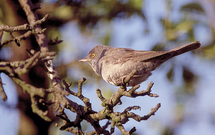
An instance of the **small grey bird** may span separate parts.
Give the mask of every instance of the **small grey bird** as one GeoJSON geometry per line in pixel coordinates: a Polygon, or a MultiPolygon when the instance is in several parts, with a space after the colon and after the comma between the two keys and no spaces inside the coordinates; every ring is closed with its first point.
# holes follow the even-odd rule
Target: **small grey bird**
{"type": "Polygon", "coordinates": [[[126,78],[132,71],[136,70],[136,72],[132,79],[125,85],[130,86],[134,86],[144,81],[153,73],[150,72],[156,69],[156,67],[157,67],[169,59],[173,57],[184,53],[195,49],[199,48],[201,44],[200,44],[201,43],[198,41],[193,42],[180,47],[173,49],[169,51],[141,51],[125,48],[115,48],[108,46],[100,45],[96,46],[93,48],[91,50],[85,58],[78,61],[83,62],[88,62],[91,67],[92,67],[96,74],[102,77],[106,82],[111,84],[114,85],[118,85],[123,83],[124,78],[126,78]]]}

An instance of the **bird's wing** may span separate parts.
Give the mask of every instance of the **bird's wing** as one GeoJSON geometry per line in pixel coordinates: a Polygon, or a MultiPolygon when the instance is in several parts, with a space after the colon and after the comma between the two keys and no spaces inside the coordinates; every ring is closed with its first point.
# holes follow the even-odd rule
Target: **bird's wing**
{"type": "Polygon", "coordinates": [[[110,54],[108,51],[107,55],[104,56],[107,57],[111,57],[115,64],[116,63],[123,63],[130,60],[137,61],[144,61],[148,60],[152,58],[155,58],[162,55],[166,53],[166,51],[139,51],[131,49],[123,48],[116,48],[112,50],[110,54]]]}

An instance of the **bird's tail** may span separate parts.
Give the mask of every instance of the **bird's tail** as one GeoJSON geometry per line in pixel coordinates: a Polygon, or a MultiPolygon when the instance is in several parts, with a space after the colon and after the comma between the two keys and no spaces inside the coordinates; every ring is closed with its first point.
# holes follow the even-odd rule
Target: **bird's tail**
{"type": "Polygon", "coordinates": [[[147,61],[153,59],[159,59],[160,63],[162,63],[173,57],[187,52],[195,49],[199,48],[201,44],[200,43],[199,41],[194,41],[196,42],[192,42],[180,47],[172,49],[173,50],[162,52],[157,52],[157,54],[152,57],[150,57],[149,59],[145,59],[142,61],[147,61]]]}
{"type": "Polygon", "coordinates": [[[185,53],[189,51],[194,50],[200,47],[200,45],[201,45],[199,41],[194,41],[196,42],[192,42],[180,47],[176,48],[173,49],[167,52],[168,53],[172,53],[172,57],[185,53]]]}

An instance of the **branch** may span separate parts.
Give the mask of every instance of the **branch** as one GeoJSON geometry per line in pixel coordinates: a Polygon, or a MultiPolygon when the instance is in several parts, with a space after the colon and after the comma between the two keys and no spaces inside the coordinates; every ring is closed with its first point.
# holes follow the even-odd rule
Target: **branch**
{"type": "Polygon", "coordinates": [[[34,31],[34,27],[46,21],[48,17],[48,15],[45,15],[43,18],[35,22],[30,25],[29,24],[25,24],[17,26],[13,26],[1,25],[0,27],[0,31],[4,32],[2,31],[8,32],[11,38],[5,41],[4,41],[0,44],[0,48],[9,43],[13,41],[15,41],[18,45],[19,47],[20,45],[19,41],[24,40],[30,37],[31,35],[36,34],[40,34],[44,33],[46,29],[43,29],[39,31],[34,31]],[[26,33],[22,35],[17,37],[13,37],[12,32],[16,32],[17,31],[27,31],[26,33]]]}
{"type": "MultiPolygon", "coordinates": [[[[61,79],[59,76],[55,66],[52,60],[48,60],[50,61],[45,62],[45,66],[48,72],[47,73],[51,81],[51,85],[56,91],[64,91],[63,87],[61,84],[61,79]]],[[[30,24],[30,25],[35,23],[38,19],[38,16],[34,9],[35,9],[35,7],[30,0],[19,0],[19,2],[23,9],[25,13],[30,24]]],[[[64,108],[69,102],[67,98],[66,99],[64,95],[60,95],[59,92],[55,93],[57,94],[53,94],[53,102],[55,102],[54,106],[55,110],[60,112],[61,113],[64,108]],[[56,102],[54,101],[55,99],[56,101],[56,102]],[[64,107],[61,107],[62,106],[64,107]]],[[[38,44],[41,52],[47,52],[49,51],[48,44],[48,40],[45,35],[46,34],[35,34],[35,37],[38,44]]],[[[34,28],[34,31],[37,32],[42,30],[41,26],[40,25],[36,25],[34,28]]]]}
{"type": "Polygon", "coordinates": [[[62,40],[58,40],[58,36],[53,42],[53,40],[49,40],[48,43],[49,46],[53,46],[54,45],[59,44],[64,41],[62,40]]]}
{"type": "Polygon", "coordinates": [[[48,16],[48,15],[49,14],[45,15],[42,19],[38,20],[33,23],[29,25],[30,24],[25,24],[17,26],[10,26],[2,24],[0,27],[0,31],[12,32],[23,31],[33,30],[35,26],[39,25],[40,24],[41,24],[47,20],[48,16]]]}
{"type": "Polygon", "coordinates": [[[48,116],[48,112],[47,110],[44,112],[40,109],[38,105],[39,105],[39,98],[45,98],[45,97],[47,93],[45,90],[46,89],[41,88],[37,88],[31,85],[26,83],[20,79],[19,79],[15,77],[11,77],[12,80],[20,86],[22,87],[22,89],[30,94],[31,100],[32,106],[31,104],[32,110],[33,112],[37,114],[42,118],[47,121],[51,121],[51,120],[48,116]]]}
{"type": "Polygon", "coordinates": [[[140,117],[140,116],[130,112],[127,112],[127,116],[130,118],[132,118],[139,122],[142,120],[147,120],[148,119],[153,115],[155,115],[155,111],[156,113],[161,106],[161,105],[162,104],[158,103],[155,108],[152,108],[150,113],[149,113],[146,115],[142,117],[140,117]]]}
{"type": "Polygon", "coordinates": [[[83,79],[79,80],[78,85],[78,91],[79,92],[75,93],[71,91],[70,91],[69,87],[70,85],[71,87],[71,82],[69,86],[65,81],[63,81],[63,82],[65,86],[65,90],[71,94],[72,95],[77,97],[84,102],[85,106],[85,111],[93,109],[91,107],[91,103],[88,101],[90,101],[89,98],[83,96],[82,93],[82,86],[86,79],[85,78],[81,78],[83,79]]]}
{"type": "MultiPolygon", "coordinates": [[[[47,71],[47,75],[48,75],[51,81],[51,87],[53,90],[53,94],[52,101],[54,106],[54,110],[58,112],[61,116],[62,115],[66,116],[64,112],[63,113],[64,109],[65,108],[69,109],[74,112],[76,110],[72,107],[76,107],[79,106],[65,97],[66,96],[62,94],[60,94],[64,92],[64,89],[62,85],[61,84],[61,79],[59,76],[55,66],[52,60],[49,60],[45,62],[45,66],[47,71]]],[[[35,23],[38,19],[38,16],[36,12],[34,10],[38,8],[34,6],[30,0],[19,0],[19,2],[27,17],[28,21],[30,24],[31,25],[35,23]]],[[[44,34],[43,33],[41,34],[35,34],[35,38],[40,48],[40,51],[43,52],[47,52],[49,51],[48,44],[48,40],[44,34]]],[[[34,28],[34,31],[37,32],[41,31],[42,29],[40,25],[36,25],[34,28]]]]}
{"type": "MultiPolygon", "coordinates": [[[[39,20],[38,17],[37,13],[34,11],[31,10],[36,8],[35,7],[31,1],[32,0],[19,0],[19,2],[27,17],[29,24],[32,25],[39,20]]],[[[48,41],[45,35],[46,34],[35,34],[35,37],[37,42],[40,47],[40,50],[41,52],[45,51],[45,52],[49,50],[48,47],[48,41]]],[[[40,25],[37,25],[32,29],[36,32],[42,31],[42,29],[40,25]]],[[[48,17],[46,14],[46,18],[48,17]]]]}
{"type": "Polygon", "coordinates": [[[124,92],[123,95],[126,96],[135,98],[135,97],[139,96],[143,96],[147,95],[151,97],[160,97],[156,94],[151,93],[151,89],[154,83],[152,82],[150,82],[147,88],[147,90],[143,91],[145,90],[137,92],[135,91],[141,86],[137,85],[133,87],[129,90],[124,92]]]}
{"type": "Polygon", "coordinates": [[[17,76],[23,74],[27,73],[29,70],[40,62],[48,61],[49,60],[53,59],[53,57],[57,54],[54,52],[38,52],[34,54],[34,56],[24,61],[7,62],[0,62],[0,72],[3,72],[11,77],[17,76]]]}
{"type": "Polygon", "coordinates": [[[6,101],[7,99],[7,95],[5,93],[4,89],[2,85],[4,85],[2,82],[1,75],[0,78],[0,94],[2,98],[3,101],[6,101]]]}

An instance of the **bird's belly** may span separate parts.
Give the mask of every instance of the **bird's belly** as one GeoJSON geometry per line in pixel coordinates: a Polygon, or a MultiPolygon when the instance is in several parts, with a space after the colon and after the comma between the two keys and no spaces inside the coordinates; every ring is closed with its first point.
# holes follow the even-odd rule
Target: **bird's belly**
{"type": "Polygon", "coordinates": [[[135,68],[137,71],[133,78],[131,79],[127,85],[129,86],[133,86],[139,84],[147,79],[151,74],[151,72],[149,72],[153,69],[149,69],[149,68],[146,63],[139,62],[141,63],[137,63],[129,64],[131,63],[117,64],[111,64],[103,65],[102,67],[101,74],[103,79],[108,83],[113,84],[111,85],[116,85],[120,83],[123,83],[123,79],[129,75],[135,68]]]}
{"type": "Polygon", "coordinates": [[[151,74],[151,72],[147,72],[137,77],[135,76],[132,78],[131,79],[127,85],[128,86],[134,86],[141,83],[142,82],[146,80],[147,80],[147,79],[151,74]]]}

